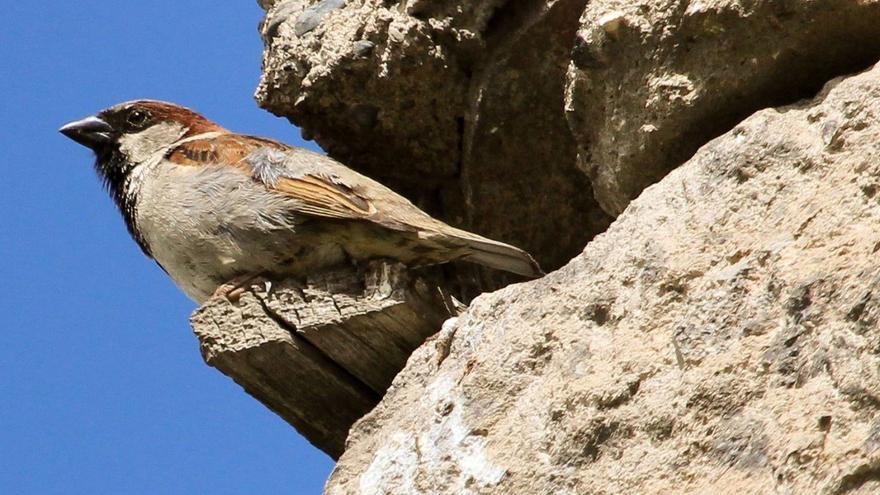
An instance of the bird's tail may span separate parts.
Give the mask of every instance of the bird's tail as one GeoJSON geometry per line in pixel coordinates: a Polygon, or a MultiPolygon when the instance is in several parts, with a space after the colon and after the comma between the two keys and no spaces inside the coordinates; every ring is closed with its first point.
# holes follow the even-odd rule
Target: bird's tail
{"type": "Polygon", "coordinates": [[[537,262],[526,252],[513,246],[449,226],[443,225],[442,233],[435,231],[434,235],[438,234],[442,238],[464,248],[464,254],[461,259],[496,269],[510,272],[532,278],[542,277],[544,273],[537,262]]]}
{"type": "Polygon", "coordinates": [[[465,260],[492,268],[510,272],[532,278],[537,278],[543,276],[544,272],[536,261],[525,251],[507,244],[483,238],[477,239],[468,237],[464,239],[471,251],[462,258],[465,260]]]}

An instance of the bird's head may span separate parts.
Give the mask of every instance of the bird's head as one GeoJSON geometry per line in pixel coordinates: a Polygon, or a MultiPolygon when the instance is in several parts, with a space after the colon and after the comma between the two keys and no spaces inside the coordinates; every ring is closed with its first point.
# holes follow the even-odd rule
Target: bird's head
{"type": "Polygon", "coordinates": [[[136,100],[115,105],[83,119],[68,123],[59,129],[62,134],[94,151],[101,171],[101,162],[117,162],[117,165],[134,166],[142,163],[186,137],[212,131],[221,131],[221,127],[190,109],[171,103],[152,100],[136,100]]]}
{"type": "Polygon", "coordinates": [[[135,100],[112,106],[93,115],[67,124],[59,129],[62,134],[94,151],[96,156],[95,167],[116,202],[122,209],[127,196],[132,192],[131,178],[139,167],[161,157],[182,139],[210,132],[226,132],[223,128],[190,109],[171,103],[153,100],[135,100]]]}

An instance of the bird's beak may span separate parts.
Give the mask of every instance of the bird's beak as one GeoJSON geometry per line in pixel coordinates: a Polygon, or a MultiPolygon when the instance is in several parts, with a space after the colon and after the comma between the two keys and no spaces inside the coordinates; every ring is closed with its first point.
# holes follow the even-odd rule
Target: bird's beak
{"type": "Polygon", "coordinates": [[[102,148],[112,141],[112,133],[113,129],[108,123],[96,116],[90,116],[83,119],[66,124],[59,129],[61,133],[80,144],[95,150],[102,148]]]}

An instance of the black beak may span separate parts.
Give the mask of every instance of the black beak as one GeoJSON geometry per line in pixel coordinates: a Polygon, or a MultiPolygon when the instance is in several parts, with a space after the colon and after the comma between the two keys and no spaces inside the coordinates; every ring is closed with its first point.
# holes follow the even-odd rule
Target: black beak
{"type": "Polygon", "coordinates": [[[80,144],[97,151],[99,149],[111,143],[113,129],[107,122],[95,116],[91,116],[80,120],[72,122],[65,125],[59,129],[61,133],[80,144]]]}

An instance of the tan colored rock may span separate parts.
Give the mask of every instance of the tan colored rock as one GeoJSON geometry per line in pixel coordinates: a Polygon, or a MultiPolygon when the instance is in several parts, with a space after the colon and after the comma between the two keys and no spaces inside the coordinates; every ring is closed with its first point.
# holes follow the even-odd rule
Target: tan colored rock
{"type": "Polygon", "coordinates": [[[335,459],[342,454],[350,426],[376,405],[396,374],[402,369],[411,353],[438,330],[446,319],[458,313],[458,306],[438,284],[439,276],[433,269],[409,270],[400,264],[377,261],[359,268],[344,266],[313,274],[301,281],[257,282],[235,302],[222,298],[212,298],[191,315],[191,323],[205,361],[231,378],[247,392],[285,420],[314,445],[335,459]]]}
{"type": "Polygon", "coordinates": [[[347,447],[325,489],[328,494],[504,493],[541,494],[696,493],[869,494],[880,491],[880,215],[880,67],[830,84],[811,102],[758,112],[699,150],[694,157],[637,198],[612,226],[568,265],[543,279],[478,297],[470,309],[415,353],[379,405],[353,427],[347,447]]]}
{"type": "Polygon", "coordinates": [[[606,211],[616,216],[648,186],[688,159],[706,141],[732,128],[743,118],[760,108],[791,103],[814,94],[825,82],[835,76],[864,69],[880,57],[880,0],[737,1],[733,0],[600,0],[587,4],[571,56],[567,102],[569,122],[579,144],[579,165],[590,177],[598,201],[606,211]]]}

